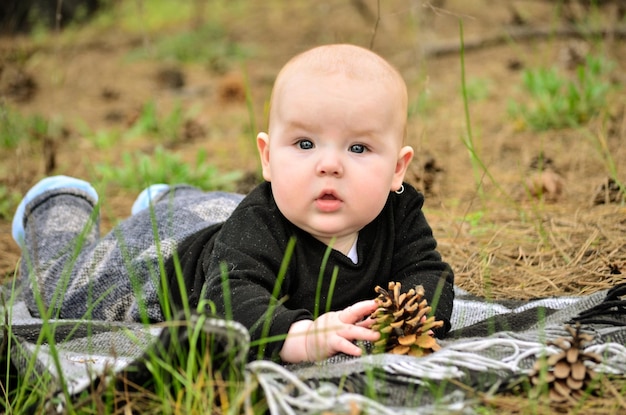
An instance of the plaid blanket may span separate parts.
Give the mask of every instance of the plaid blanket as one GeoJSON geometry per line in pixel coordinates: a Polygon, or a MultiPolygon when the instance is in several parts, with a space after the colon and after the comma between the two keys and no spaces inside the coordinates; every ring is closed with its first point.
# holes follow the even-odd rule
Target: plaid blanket
{"type": "Polygon", "coordinates": [[[189,343],[191,330],[199,330],[213,338],[212,356],[220,355],[221,367],[235,368],[241,383],[260,385],[271,414],[295,414],[318,413],[328,410],[347,413],[357,405],[367,413],[391,414],[426,413],[472,413],[473,399],[467,390],[495,392],[504,388],[513,380],[527,373],[537,357],[557,352],[548,342],[568,335],[564,325],[579,322],[584,331],[594,335],[594,339],[586,348],[603,356],[595,371],[626,375],[626,283],[611,289],[584,296],[556,297],[524,301],[498,301],[475,297],[457,287],[452,330],[447,338],[441,341],[442,350],[421,358],[384,354],[365,354],[360,357],[338,355],[321,362],[286,366],[263,360],[246,362],[249,343],[248,333],[240,324],[208,316],[189,315],[182,325],[163,324],[148,326],[136,324],[75,320],[45,322],[31,317],[24,303],[10,297],[10,290],[1,290],[3,325],[0,335],[2,367],[10,366],[9,373],[26,378],[46,378],[51,392],[47,410],[63,413],[68,397],[72,399],[98,382],[119,382],[125,378],[140,386],[150,378],[147,361],[156,355],[175,363],[174,351],[189,343]]]}

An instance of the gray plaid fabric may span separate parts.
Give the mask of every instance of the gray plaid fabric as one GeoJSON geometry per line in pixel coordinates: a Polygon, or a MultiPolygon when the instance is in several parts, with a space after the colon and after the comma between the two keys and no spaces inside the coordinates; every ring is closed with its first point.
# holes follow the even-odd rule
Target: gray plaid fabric
{"type": "MultiPolygon", "coordinates": [[[[242,390],[250,390],[260,386],[271,414],[311,414],[326,411],[349,414],[355,404],[366,413],[389,414],[471,414],[476,403],[468,390],[498,393],[524,375],[538,357],[557,352],[546,342],[568,335],[563,326],[582,316],[583,330],[594,334],[596,339],[586,348],[603,356],[603,363],[595,367],[599,373],[626,375],[626,317],[625,306],[626,284],[614,289],[580,297],[557,297],[525,302],[487,301],[457,289],[452,336],[442,342],[442,350],[421,358],[385,354],[356,357],[338,355],[321,362],[284,366],[268,361],[245,362],[250,340],[247,331],[239,324],[208,316],[201,322],[201,330],[221,342],[223,350],[231,350],[230,361],[216,355],[220,364],[239,368],[243,374],[238,380],[242,390]],[[509,329],[483,335],[483,326],[497,327],[510,324],[509,329]],[[608,318],[611,322],[597,323],[608,318]]],[[[168,344],[185,344],[185,336],[165,333],[163,325],[145,325],[127,322],[101,322],[89,320],[56,320],[48,323],[55,326],[54,341],[45,337],[40,340],[42,320],[32,317],[21,300],[9,299],[12,321],[0,331],[0,341],[5,334],[12,338],[10,365],[23,377],[50,375],[51,404],[62,414],[65,395],[56,391],[64,385],[73,397],[91,386],[101,374],[114,373],[108,378],[114,380],[129,373],[151,374],[144,360],[144,355],[168,353],[168,344]],[[52,347],[60,357],[61,367],[57,368],[51,356],[52,347]],[[34,360],[34,370],[29,372],[29,363],[34,360]]],[[[199,324],[199,317],[192,317],[189,327],[199,324]]],[[[6,299],[11,292],[0,290],[0,296],[6,299]]]]}

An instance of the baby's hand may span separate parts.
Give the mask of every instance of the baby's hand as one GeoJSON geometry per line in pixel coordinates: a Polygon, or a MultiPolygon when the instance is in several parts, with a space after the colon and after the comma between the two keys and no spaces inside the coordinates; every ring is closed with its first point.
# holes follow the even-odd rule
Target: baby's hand
{"type": "Polygon", "coordinates": [[[280,354],[282,360],[287,362],[314,361],[326,358],[340,352],[357,356],[361,354],[361,349],[352,342],[356,340],[373,341],[378,340],[380,334],[370,329],[375,320],[366,319],[377,307],[375,300],[367,300],[359,302],[340,311],[330,312],[323,314],[314,321],[308,320],[299,321],[293,324],[290,329],[280,354]]]}

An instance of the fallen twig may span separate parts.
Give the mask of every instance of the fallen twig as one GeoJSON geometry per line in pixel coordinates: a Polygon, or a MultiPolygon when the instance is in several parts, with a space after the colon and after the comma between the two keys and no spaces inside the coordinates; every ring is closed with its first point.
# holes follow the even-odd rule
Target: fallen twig
{"type": "MultiPolygon", "coordinates": [[[[509,42],[512,40],[518,42],[546,38],[577,38],[600,37],[626,38],[626,25],[620,25],[613,28],[582,29],[578,27],[570,26],[565,26],[557,28],[551,27],[514,27],[506,29],[504,32],[476,39],[468,39],[464,40],[464,52],[498,46],[509,42]]],[[[424,46],[423,53],[425,57],[439,57],[459,53],[461,49],[460,43],[456,41],[454,42],[443,42],[424,46]]]]}

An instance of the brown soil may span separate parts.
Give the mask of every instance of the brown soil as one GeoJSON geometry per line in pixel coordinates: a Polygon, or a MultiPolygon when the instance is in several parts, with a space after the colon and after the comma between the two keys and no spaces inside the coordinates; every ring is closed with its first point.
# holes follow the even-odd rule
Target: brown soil
{"type": "MultiPolygon", "coordinates": [[[[130,52],[153,47],[164,36],[188,29],[197,19],[176,23],[158,32],[132,32],[118,26],[104,30],[88,26],[68,33],[51,33],[44,41],[12,36],[0,39],[0,103],[27,115],[40,114],[61,124],[66,131],[41,142],[20,145],[16,150],[0,150],[0,184],[22,194],[46,174],[67,174],[99,183],[92,165],[107,161],[114,165],[125,151],[150,151],[156,143],[150,137],[132,139],[103,152],[82,135],[81,122],[92,130],[129,129],[144,103],[154,99],[160,112],[167,114],[176,103],[197,110],[192,133],[168,144],[168,149],[191,161],[199,148],[207,148],[211,161],[222,171],[237,169],[254,173],[259,168],[245,95],[248,84],[257,130],[265,125],[265,107],[275,73],[290,56],[310,46],[332,42],[350,42],[372,48],[401,69],[415,103],[421,95],[427,103],[410,119],[409,141],[418,154],[408,179],[428,193],[426,210],[444,256],[455,268],[458,284],[477,294],[517,298],[588,293],[626,280],[626,208],[620,203],[593,204],[595,191],[609,176],[608,164],[599,151],[601,141],[617,166],[619,179],[624,183],[626,147],[622,145],[626,131],[625,107],[617,92],[610,95],[606,109],[582,128],[532,132],[507,115],[508,100],[521,100],[521,69],[548,65],[567,71],[574,50],[598,54],[614,62],[613,82],[623,86],[626,66],[626,44],[621,34],[590,38],[571,36],[543,36],[517,39],[502,37],[508,30],[558,28],[569,22],[549,1],[442,0],[429,2],[381,1],[378,15],[377,2],[332,0],[323,2],[242,2],[238,8],[220,10],[220,18],[229,39],[247,48],[251,56],[242,63],[216,67],[205,63],[188,64],[128,58],[130,52]],[[459,45],[461,23],[467,45],[480,39],[508,39],[465,51],[465,76],[469,84],[482,86],[485,97],[469,100],[471,126],[477,153],[489,172],[475,171],[462,138],[468,133],[461,89],[461,54],[436,52],[441,45],[459,45]],[[541,152],[550,157],[559,176],[533,178],[544,188],[545,198],[524,197],[524,185],[531,174],[530,164],[541,152]]],[[[111,184],[102,190],[104,231],[127,215],[136,193],[111,184]]],[[[0,219],[0,276],[12,277],[20,253],[10,236],[10,218],[0,219]]],[[[617,2],[607,2],[593,17],[604,30],[616,27],[617,2]]],[[[573,6],[574,19],[591,18],[593,12],[573,6]]],[[[212,3],[207,3],[207,20],[212,3]]]]}

